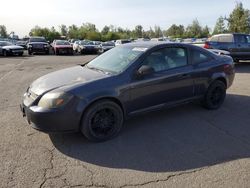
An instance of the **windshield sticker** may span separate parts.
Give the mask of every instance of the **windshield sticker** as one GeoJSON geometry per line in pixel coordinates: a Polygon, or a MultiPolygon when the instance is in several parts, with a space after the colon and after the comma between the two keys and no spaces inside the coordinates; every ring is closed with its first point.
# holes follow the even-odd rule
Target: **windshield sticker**
{"type": "Polygon", "coordinates": [[[144,48],[136,47],[131,50],[136,51],[144,52],[149,48],[144,48]]]}

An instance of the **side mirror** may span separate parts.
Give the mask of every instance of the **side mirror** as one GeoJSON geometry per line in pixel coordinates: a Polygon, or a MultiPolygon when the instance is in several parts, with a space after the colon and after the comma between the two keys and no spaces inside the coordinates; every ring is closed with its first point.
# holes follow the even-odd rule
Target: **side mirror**
{"type": "Polygon", "coordinates": [[[137,73],[139,76],[143,76],[151,74],[155,71],[154,70],[151,66],[145,65],[143,65],[138,69],[137,73]]]}

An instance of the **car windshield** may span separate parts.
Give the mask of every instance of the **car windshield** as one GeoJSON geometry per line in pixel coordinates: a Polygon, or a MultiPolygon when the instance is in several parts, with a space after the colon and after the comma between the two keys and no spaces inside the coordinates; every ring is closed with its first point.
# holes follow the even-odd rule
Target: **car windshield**
{"type": "Polygon", "coordinates": [[[81,41],[80,44],[83,45],[87,45],[90,41],[81,41]]]}
{"type": "Polygon", "coordinates": [[[87,67],[91,69],[95,69],[111,73],[116,74],[123,72],[126,68],[136,60],[146,49],[145,48],[141,48],[122,46],[121,48],[120,46],[115,48],[99,56],[86,65],[88,66],[87,67]]]}
{"type": "Polygon", "coordinates": [[[71,44],[67,41],[58,40],[60,41],[56,41],[56,45],[69,45],[71,44]]]}
{"type": "Polygon", "coordinates": [[[43,38],[30,38],[30,42],[48,42],[43,38]]]}
{"type": "Polygon", "coordinates": [[[5,42],[1,42],[1,46],[10,46],[14,45],[10,42],[4,41],[5,42]]]}

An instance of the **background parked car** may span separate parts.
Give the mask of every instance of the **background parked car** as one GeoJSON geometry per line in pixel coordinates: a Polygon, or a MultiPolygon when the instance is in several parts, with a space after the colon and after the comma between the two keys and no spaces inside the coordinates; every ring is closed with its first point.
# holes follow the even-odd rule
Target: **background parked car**
{"type": "Polygon", "coordinates": [[[20,46],[16,45],[13,44],[7,41],[0,41],[0,54],[4,56],[13,55],[17,55],[22,56],[23,54],[23,52],[24,48],[20,46]]]}
{"type": "Polygon", "coordinates": [[[17,41],[16,44],[16,45],[21,46],[26,50],[27,48],[27,41],[19,40],[21,41],[17,41]]]}
{"type": "Polygon", "coordinates": [[[50,44],[46,41],[44,37],[31,37],[28,42],[27,44],[28,54],[30,55],[34,53],[40,53],[49,54],[50,46],[50,44]]]}
{"type": "Polygon", "coordinates": [[[116,40],[115,45],[116,46],[123,45],[121,44],[131,43],[131,40],[129,39],[122,39],[120,40],[116,40]]]}
{"type": "Polygon", "coordinates": [[[92,41],[91,41],[86,40],[82,41],[79,43],[78,52],[82,54],[97,54],[99,50],[99,45],[97,45],[92,41]]]}
{"type": "Polygon", "coordinates": [[[65,40],[54,40],[52,44],[52,48],[55,55],[65,54],[72,55],[73,55],[73,48],[69,42],[65,40]]]}
{"type": "Polygon", "coordinates": [[[79,43],[82,41],[78,40],[74,42],[73,45],[73,50],[76,54],[77,51],[78,53],[79,43]]]}
{"type": "Polygon", "coordinates": [[[104,42],[100,44],[99,49],[99,53],[103,53],[115,47],[115,43],[110,41],[108,42],[104,42]]]}
{"type": "Polygon", "coordinates": [[[79,39],[71,39],[67,40],[69,41],[71,46],[73,46],[73,45],[75,41],[79,41],[79,39]]]}
{"type": "Polygon", "coordinates": [[[212,37],[206,42],[204,47],[210,49],[210,48],[224,50],[229,52],[231,57],[233,58],[235,62],[238,62],[240,60],[250,60],[250,35],[244,34],[235,33],[231,34],[221,34],[212,36],[212,37]]]}

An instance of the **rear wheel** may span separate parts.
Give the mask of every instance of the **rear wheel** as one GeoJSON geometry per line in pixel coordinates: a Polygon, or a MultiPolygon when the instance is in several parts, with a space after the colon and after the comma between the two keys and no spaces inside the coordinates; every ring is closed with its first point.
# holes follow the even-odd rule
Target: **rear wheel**
{"type": "Polygon", "coordinates": [[[84,113],[81,124],[81,131],[89,140],[97,142],[104,141],[114,137],[118,134],[122,127],[123,123],[123,112],[119,105],[111,101],[107,100],[103,100],[95,103],[89,107],[85,113],[84,113]]]}
{"type": "Polygon", "coordinates": [[[226,87],[224,83],[221,81],[217,80],[213,82],[209,87],[202,102],[204,107],[208,109],[214,110],[220,108],[220,107],[223,103],[225,99],[226,95],[226,87]]]}

